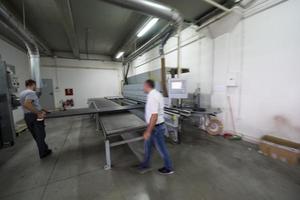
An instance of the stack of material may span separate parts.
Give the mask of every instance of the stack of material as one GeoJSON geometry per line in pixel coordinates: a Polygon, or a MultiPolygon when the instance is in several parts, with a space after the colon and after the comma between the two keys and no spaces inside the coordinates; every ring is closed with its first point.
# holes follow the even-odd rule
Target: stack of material
{"type": "Polygon", "coordinates": [[[278,159],[284,162],[286,162],[293,165],[297,164],[299,162],[300,154],[300,144],[298,143],[292,142],[288,140],[283,139],[268,135],[266,135],[262,137],[260,145],[260,149],[264,155],[269,156],[275,159],[278,159]]]}

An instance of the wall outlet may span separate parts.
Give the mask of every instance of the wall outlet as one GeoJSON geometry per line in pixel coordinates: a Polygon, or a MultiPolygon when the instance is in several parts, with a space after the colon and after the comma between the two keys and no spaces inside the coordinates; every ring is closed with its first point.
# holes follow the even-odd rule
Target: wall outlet
{"type": "Polygon", "coordinates": [[[238,85],[238,79],[237,81],[238,77],[238,73],[236,72],[229,72],[227,75],[227,87],[237,87],[238,85]]]}

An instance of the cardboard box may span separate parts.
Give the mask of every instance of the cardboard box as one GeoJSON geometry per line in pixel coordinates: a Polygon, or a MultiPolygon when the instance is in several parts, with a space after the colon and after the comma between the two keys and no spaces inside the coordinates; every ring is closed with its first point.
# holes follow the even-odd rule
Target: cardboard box
{"type": "Polygon", "coordinates": [[[299,143],[295,143],[288,140],[283,139],[268,135],[266,135],[262,137],[260,144],[260,149],[263,153],[264,155],[269,156],[275,159],[278,159],[284,162],[286,162],[292,165],[295,165],[299,163],[300,153],[300,145],[299,143]]]}

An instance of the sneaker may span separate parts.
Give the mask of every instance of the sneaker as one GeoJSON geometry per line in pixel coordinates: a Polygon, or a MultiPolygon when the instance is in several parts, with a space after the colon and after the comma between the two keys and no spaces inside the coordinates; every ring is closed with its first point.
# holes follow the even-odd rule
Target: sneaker
{"type": "Polygon", "coordinates": [[[172,170],[168,169],[164,167],[159,169],[158,168],[158,172],[161,174],[170,175],[168,174],[173,174],[174,172],[174,170],[172,170]]]}
{"type": "Polygon", "coordinates": [[[152,168],[150,167],[146,167],[139,165],[135,167],[140,174],[144,174],[152,170],[152,168]]]}
{"type": "Polygon", "coordinates": [[[42,159],[52,154],[52,150],[50,149],[48,149],[44,155],[40,156],[40,159],[42,159]]]}

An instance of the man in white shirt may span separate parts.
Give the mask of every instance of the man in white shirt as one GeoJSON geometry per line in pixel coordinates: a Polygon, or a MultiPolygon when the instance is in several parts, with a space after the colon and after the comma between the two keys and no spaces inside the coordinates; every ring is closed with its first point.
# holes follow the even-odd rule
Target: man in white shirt
{"type": "Polygon", "coordinates": [[[171,160],[165,143],[164,132],[165,134],[166,128],[164,122],[164,102],[163,97],[161,93],[155,89],[155,84],[153,80],[147,80],[144,84],[144,92],[148,94],[147,97],[147,101],[145,109],[145,119],[148,126],[144,134],[144,147],[145,153],[144,160],[140,166],[139,169],[141,173],[148,171],[150,168],[150,162],[152,150],[152,146],[154,145],[163,159],[164,161],[164,167],[157,170],[162,174],[170,174],[174,173],[171,160]]]}

